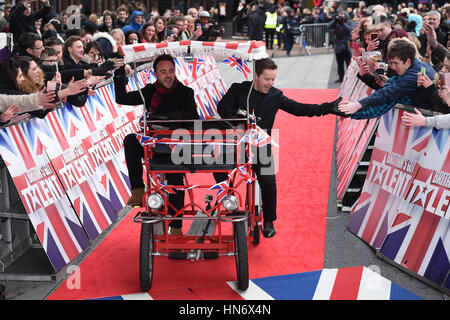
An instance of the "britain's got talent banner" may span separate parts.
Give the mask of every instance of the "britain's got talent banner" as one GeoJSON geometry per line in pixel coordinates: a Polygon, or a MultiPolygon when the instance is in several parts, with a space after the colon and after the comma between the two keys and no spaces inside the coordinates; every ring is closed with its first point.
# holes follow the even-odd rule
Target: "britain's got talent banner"
{"type": "Polygon", "coordinates": [[[360,197],[351,209],[351,218],[347,228],[371,246],[384,258],[442,289],[447,292],[450,288],[450,264],[449,260],[450,246],[450,212],[449,208],[450,182],[450,161],[449,157],[450,139],[450,130],[421,127],[407,127],[400,121],[404,110],[392,109],[381,118],[367,176],[360,197]]]}
{"type": "MultiPolygon", "coordinates": [[[[125,205],[130,195],[130,187],[123,149],[123,140],[126,135],[140,130],[139,121],[142,115],[142,107],[116,104],[113,82],[96,89],[96,94],[88,98],[84,107],[76,108],[67,103],[62,108],[52,111],[43,119],[35,119],[0,129],[0,153],[14,181],[26,211],[47,255],[55,270],[59,271],[85,249],[112,223],[118,218],[118,213],[125,205]]],[[[189,72],[190,66],[182,59],[176,60],[176,73],[179,80],[195,89],[200,114],[203,118],[212,118],[216,113],[217,103],[226,91],[226,87],[213,59],[199,57],[200,66],[195,65],[196,75],[195,80],[189,72]]],[[[129,79],[127,90],[134,90],[156,80],[152,69],[148,67],[129,79]]]]}
{"type": "MultiPolygon", "coordinates": [[[[342,200],[361,159],[377,126],[377,119],[361,120],[356,120],[349,118],[338,117],[337,132],[338,137],[336,147],[337,173],[337,200],[342,200]]],[[[359,72],[358,64],[352,59],[345,76],[338,92],[338,96],[351,101],[357,101],[366,97],[371,94],[373,90],[356,77],[359,72]]]]}

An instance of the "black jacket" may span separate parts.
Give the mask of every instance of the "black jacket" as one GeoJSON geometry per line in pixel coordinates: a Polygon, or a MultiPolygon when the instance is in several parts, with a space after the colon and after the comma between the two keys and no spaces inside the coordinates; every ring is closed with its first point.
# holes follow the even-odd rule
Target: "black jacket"
{"type": "MultiPolygon", "coordinates": [[[[153,111],[153,116],[173,120],[199,119],[199,117],[195,102],[193,89],[185,86],[179,81],[177,85],[172,93],[163,95],[162,100],[158,107],[153,111]]],[[[139,91],[126,92],[127,77],[114,75],[114,87],[117,103],[127,105],[138,105],[142,104],[142,100],[139,91]]],[[[153,84],[148,84],[143,88],[141,89],[146,105],[148,111],[151,107],[151,99],[157,87],[153,84]]]]}
{"type": "Polygon", "coordinates": [[[10,25],[9,30],[13,35],[13,43],[17,45],[20,35],[26,32],[31,32],[36,33],[34,25],[35,21],[46,16],[50,14],[51,10],[51,6],[43,6],[43,8],[35,12],[31,12],[29,16],[25,16],[24,13],[26,9],[25,5],[22,2],[12,7],[8,18],[10,25]]]}
{"type": "MultiPolygon", "coordinates": [[[[256,117],[261,119],[257,121],[258,126],[265,130],[270,134],[272,129],[276,114],[278,110],[282,110],[291,114],[298,116],[320,116],[329,114],[335,103],[324,103],[320,105],[316,104],[306,104],[297,102],[283,95],[282,91],[273,86],[257,105],[253,103],[257,97],[258,93],[253,89],[250,98],[250,113],[254,112],[256,117]]],[[[233,83],[221,100],[218,105],[218,113],[223,118],[234,118],[239,109],[246,110],[248,93],[252,82],[246,81],[241,83],[233,83]]]]}
{"type": "Polygon", "coordinates": [[[258,9],[251,14],[249,18],[249,39],[252,40],[256,40],[260,41],[263,40],[264,27],[265,23],[265,14],[264,10],[260,7],[258,7],[258,9]]]}

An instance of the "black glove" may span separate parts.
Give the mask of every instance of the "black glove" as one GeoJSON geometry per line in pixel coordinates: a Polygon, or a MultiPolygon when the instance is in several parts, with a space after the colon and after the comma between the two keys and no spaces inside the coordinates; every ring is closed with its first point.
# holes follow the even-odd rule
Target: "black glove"
{"type": "Polygon", "coordinates": [[[98,67],[93,69],[91,73],[95,76],[106,76],[108,72],[109,71],[114,69],[115,65],[115,63],[111,60],[107,60],[98,67]]]}
{"type": "Polygon", "coordinates": [[[322,106],[324,108],[331,114],[337,115],[343,117],[350,117],[351,115],[343,113],[344,112],[339,111],[338,107],[338,103],[342,100],[342,97],[339,97],[339,98],[331,102],[327,103],[323,103],[322,106]]]}

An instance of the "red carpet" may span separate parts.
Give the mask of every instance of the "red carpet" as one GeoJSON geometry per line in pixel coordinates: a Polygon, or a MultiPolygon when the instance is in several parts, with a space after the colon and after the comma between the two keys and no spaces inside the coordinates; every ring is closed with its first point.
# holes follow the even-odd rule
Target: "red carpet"
{"type": "MultiPolygon", "coordinates": [[[[277,178],[278,196],[278,219],[275,224],[278,234],[272,239],[262,238],[259,246],[248,243],[250,279],[270,276],[304,272],[322,269],[324,255],[326,222],[333,141],[335,129],[335,116],[331,115],[324,117],[295,117],[280,110],[277,116],[274,128],[279,130],[279,137],[274,136],[280,146],[277,178]]],[[[138,270],[140,225],[131,221],[136,211],[132,211],[80,265],[80,270],[63,283],[48,299],[84,299],[136,293],[140,291],[138,270]]],[[[161,292],[177,288],[186,288],[208,286],[236,280],[235,259],[222,257],[216,260],[192,262],[170,260],[165,257],[155,258],[153,287],[150,292],[161,292]]],[[[284,94],[300,102],[319,103],[335,100],[337,90],[315,90],[285,89],[284,94]]],[[[167,299],[187,298],[166,296],[167,299]]]]}

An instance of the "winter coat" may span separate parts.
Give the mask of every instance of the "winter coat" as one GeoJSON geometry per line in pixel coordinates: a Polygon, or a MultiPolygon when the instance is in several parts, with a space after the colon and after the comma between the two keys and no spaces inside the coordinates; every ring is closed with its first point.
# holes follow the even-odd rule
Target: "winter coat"
{"type": "Polygon", "coordinates": [[[340,24],[334,20],[328,24],[328,29],[333,31],[333,45],[335,53],[343,53],[350,50],[348,43],[349,44],[351,37],[352,30],[354,26],[353,22],[350,20],[347,12],[344,12],[346,18],[344,18],[344,23],[340,24]]]}
{"type": "Polygon", "coordinates": [[[265,19],[265,12],[262,8],[258,7],[258,9],[251,14],[249,18],[249,39],[252,40],[260,40],[260,42],[263,38],[265,19]]]}
{"type": "Polygon", "coordinates": [[[11,8],[10,14],[8,18],[10,23],[9,26],[9,30],[13,35],[13,41],[15,45],[19,42],[20,35],[26,32],[31,32],[36,33],[35,27],[34,25],[35,21],[40,19],[50,14],[51,10],[51,5],[44,5],[43,8],[35,12],[31,12],[29,16],[25,16],[24,13],[26,9],[25,5],[21,2],[11,8]]]}
{"type": "Polygon", "coordinates": [[[139,15],[143,16],[142,12],[135,10],[137,11],[133,11],[130,21],[131,21],[130,24],[126,25],[122,28],[122,30],[124,33],[125,34],[128,32],[132,31],[139,32],[142,28],[143,24],[138,24],[134,22],[134,18],[138,15],[139,15]]]}

